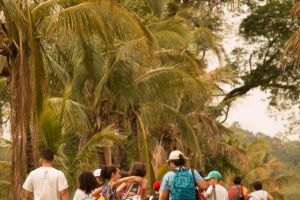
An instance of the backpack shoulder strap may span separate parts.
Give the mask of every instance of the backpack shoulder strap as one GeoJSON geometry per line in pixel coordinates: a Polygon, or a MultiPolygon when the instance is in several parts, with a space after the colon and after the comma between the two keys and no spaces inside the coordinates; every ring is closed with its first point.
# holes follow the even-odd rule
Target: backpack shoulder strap
{"type": "Polygon", "coordinates": [[[214,200],[217,200],[216,195],[216,188],[214,184],[213,187],[213,194],[214,200]]]}
{"type": "Polygon", "coordinates": [[[128,196],[133,186],[133,184],[130,184],[129,187],[127,187],[125,196],[124,197],[125,200],[128,196]]]}
{"type": "MultiPolygon", "coordinates": [[[[126,195],[125,193],[124,199],[126,199],[131,191],[134,185],[134,183],[133,183],[129,185],[126,190],[126,195]]],[[[138,183],[138,187],[136,195],[137,194],[138,195],[142,195],[142,188],[141,184],[138,183]]]]}

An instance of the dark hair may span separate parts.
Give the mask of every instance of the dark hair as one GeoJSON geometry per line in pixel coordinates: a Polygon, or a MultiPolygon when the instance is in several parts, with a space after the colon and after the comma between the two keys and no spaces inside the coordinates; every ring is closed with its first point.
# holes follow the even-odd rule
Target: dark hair
{"type": "Polygon", "coordinates": [[[100,177],[103,181],[110,180],[112,175],[112,173],[116,173],[118,169],[116,166],[106,166],[101,169],[101,173],[100,177]]]}
{"type": "Polygon", "coordinates": [[[169,163],[172,163],[170,162],[175,163],[173,164],[177,167],[178,166],[184,166],[185,164],[185,160],[183,156],[184,155],[179,155],[179,159],[174,160],[170,160],[169,163]]]}
{"type": "Polygon", "coordinates": [[[233,183],[236,185],[240,185],[241,183],[241,177],[237,176],[233,178],[233,183]]]}
{"type": "Polygon", "coordinates": [[[138,162],[136,162],[132,164],[129,174],[131,176],[135,176],[144,177],[146,174],[146,165],[144,163],[138,162]]]}
{"type": "Polygon", "coordinates": [[[120,176],[121,174],[121,178],[128,177],[129,175],[130,174],[126,171],[121,171],[120,176]]]}
{"type": "Polygon", "coordinates": [[[80,189],[86,193],[86,194],[90,194],[95,188],[99,187],[99,185],[97,181],[95,176],[92,174],[94,173],[88,172],[87,171],[82,173],[81,174],[79,177],[79,189],[80,189]]]}
{"type": "Polygon", "coordinates": [[[262,190],[262,183],[259,181],[257,181],[252,184],[255,190],[257,191],[258,190],[262,190]]]}
{"type": "Polygon", "coordinates": [[[40,153],[41,158],[47,161],[48,161],[52,162],[54,159],[54,153],[51,149],[47,148],[41,150],[41,155],[40,153]]]}

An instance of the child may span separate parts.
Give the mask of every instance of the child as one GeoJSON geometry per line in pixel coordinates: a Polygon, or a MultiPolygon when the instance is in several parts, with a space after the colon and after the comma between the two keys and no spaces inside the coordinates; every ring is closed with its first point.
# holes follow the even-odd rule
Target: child
{"type": "Polygon", "coordinates": [[[159,200],[159,195],[160,183],[162,182],[158,181],[156,181],[153,183],[153,187],[154,193],[152,196],[150,196],[149,200],[159,200]]]}

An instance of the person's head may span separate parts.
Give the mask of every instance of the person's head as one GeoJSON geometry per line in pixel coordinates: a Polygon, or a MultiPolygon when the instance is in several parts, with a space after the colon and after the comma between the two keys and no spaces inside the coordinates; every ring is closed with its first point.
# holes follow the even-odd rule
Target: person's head
{"type": "Polygon", "coordinates": [[[106,166],[102,168],[101,172],[101,176],[100,176],[102,180],[106,182],[109,181],[115,181],[119,179],[120,179],[121,175],[120,174],[120,169],[118,167],[114,166],[106,166]]]}
{"type": "Polygon", "coordinates": [[[236,175],[233,179],[233,183],[236,185],[241,185],[241,177],[237,176],[236,175]]]}
{"type": "Polygon", "coordinates": [[[88,172],[83,172],[79,177],[79,189],[83,191],[87,194],[90,194],[93,190],[99,186],[98,181],[97,183],[96,177],[92,174],[94,173],[88,172]]]}
{"type": "Polygon", "coordinates": [[[216,171],[211,171],[204,179],[209,181],[207,182],[211,185],[217,185],[215,184],[219,183],[220,180],[222,176],[221,176],[220,172],[216,171]]]}
{"type": "Polygon", "coordinates": [[[159,181],[155,181],[153,184],[153,190],[155,191],[159,191],[161,182],[159,181]]]}
{"type": "Polygon", "coordinates": [[[186,161],[188,158],[184,156],[184,155],[181,151],[177,150],[170,152],[169,159],[168,158],[167,162],[172,168],[184,166],[186,161]]]}
{"type": "Polygon", "coordinates": [[[263,186],[262,188],[262,183],[260,181],[256,181],[252,184],[253,186],[256,191],[261,190],[262,190],[263,186]]]}
{"type": "Polygon", "coordinates": [[[129,174],[130,176],[134,176],[145,177],[146,173],[146,165],[144,163],[138,162],[136,162],[132,164],[129,174]]]}
{"type": "Polygon", "coordinates": [[[51,165],[54,159],[54,153],[51,149],[47,148],[43,149],[42,149],[40,153],[40,159],[41,165],[44,165],[46,163],[50,163],[51,165]]]}

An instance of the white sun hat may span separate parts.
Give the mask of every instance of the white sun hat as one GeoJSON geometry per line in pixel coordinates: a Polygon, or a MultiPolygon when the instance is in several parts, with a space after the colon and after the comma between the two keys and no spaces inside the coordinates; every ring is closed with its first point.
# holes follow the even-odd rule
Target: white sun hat
{"type": "Polygon", "coordinates": [[[94,176],[96,177],[100,177],[101,173],[101,169],[96,169],[93,173],[94,176]]]}
{"type": "Polygon", "coordinates": [[[175,150],[171,152],[169,156],[169,159],[166,161],[169,162],[171,160],[176,160],[180,159],[180,155],[185,159],[187,160],[188,158],[184,156],[184,155],[181,151],[177,150],[175,150]]]}

